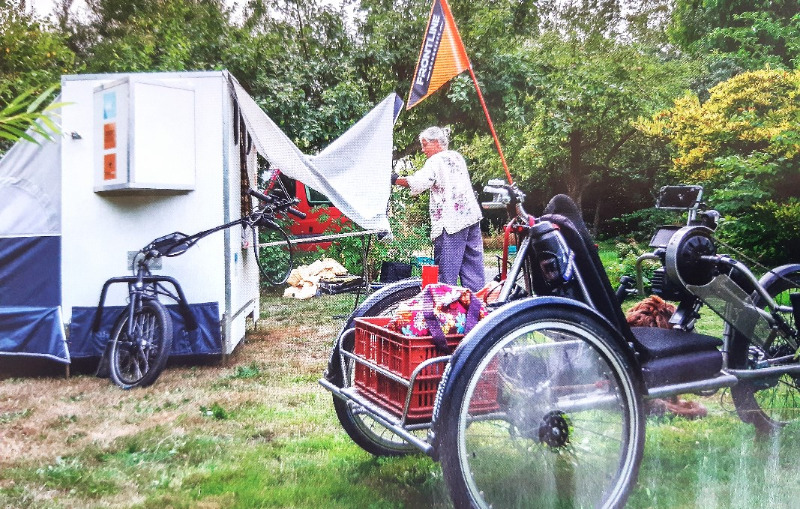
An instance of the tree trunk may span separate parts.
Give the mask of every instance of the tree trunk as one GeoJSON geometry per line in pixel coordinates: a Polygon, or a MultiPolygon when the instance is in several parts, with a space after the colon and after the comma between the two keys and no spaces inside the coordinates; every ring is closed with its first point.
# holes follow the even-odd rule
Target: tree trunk
{"type": "Polygon", "coordinates": [[[602,201],[600,198],[598,198],[595,209],[592,229],[592,233],[593,237],[596,237],[599,230],[600,212],[602,201]]]}
{"type": "Polygon", "coordinates": [[[581,158],[582,154],[581,150],[582,136],[582,132],[578,130],[570,132],[570,138],[569,142],[570,150],[570,156],[569,167],[567,173],[567,194],[573,199],[580,210],[582,209],[581,163],[581,158]]]}

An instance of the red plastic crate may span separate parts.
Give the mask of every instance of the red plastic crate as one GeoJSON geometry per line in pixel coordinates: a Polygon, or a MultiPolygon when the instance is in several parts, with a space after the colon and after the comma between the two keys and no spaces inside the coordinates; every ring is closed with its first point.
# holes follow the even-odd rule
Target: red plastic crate
{"type": "MultiPolygon", "coordinates": [[[[408,381],[414,369],[425,360],[443,355],[436,350],[431,336],[406,336],[385,328],[391,317],[367,317],[356,319],[354,354],[396,374],[408,381]]],[[[358,362],[355,371],[355,385],[361,394],[398,416],[402,415],[408,391],[406,386],[358,362]]],[[[442,362],[431,365],[420,372],[416,377],[406,419],[407,423],[431,421],[436,394],[446,363],[442,362]]],[[[471,413],[486,413],[497,409],[498,378],[496,366],[489,366],[476,388],[476,395],[470,407],[471,413]]],[[[448,346],[455,347],[463,339],[463,335],[446,335],[448,346]]]]}

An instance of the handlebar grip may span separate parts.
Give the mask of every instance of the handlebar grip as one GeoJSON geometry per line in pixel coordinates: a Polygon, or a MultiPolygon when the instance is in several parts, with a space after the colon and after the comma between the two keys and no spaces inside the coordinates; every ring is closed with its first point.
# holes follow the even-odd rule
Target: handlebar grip
{"type": "Polygon", "coordinates": [[[492,201],[490,202],[481,202],[481,207],[485,210],[501,210],[499,209],[506,210],[507,204],[502,202],[496,201],[492,201]]]}
{"type": "Polygon", "coordinates": [[[273,201],[273,198],[255,190],[251,188],[247,190],[248,194],[257,198],[262,201],[269,203],[269,202],[273,201]]]}
{"type": "Polygon", "coordinates": [[[288,207],[287,212],[301,219],[305,219],[307,216],[306,214],[293,207],[288,207]]]}

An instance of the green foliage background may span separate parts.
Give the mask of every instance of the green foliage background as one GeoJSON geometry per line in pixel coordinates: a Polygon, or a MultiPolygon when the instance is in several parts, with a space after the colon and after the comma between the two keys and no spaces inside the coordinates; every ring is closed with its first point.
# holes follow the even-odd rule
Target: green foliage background
{"type": "MultiPolygon", "coordinates": [[[[800,46],[800,1],[688,0],[498,0],[491,2],[452,0],[450,4],[515,180],[528,192],[530,211],[538,213],[554,193],[566,192],[580,204],[588,224],[602,237],[628,235],[623,222],[613,220],[652,206],[656,190],[663,184],[704,183],[710,204],[730,216],[728,239],[737,247],[778,263],[798,256],[780,246],[797,241],[799,181],[796,158],[776,153],[797,153],[797,110],[786,93],[795,81],[763,79],[767,74],[797,69],[800,46]],[[674,119],[684,111],[708,112],[715,108],[713,138],[725,147],[690,168],[681,163],[680,151],[709,144],[705,132],[684,121],[669,135],[641,127],[661,112],[674,119]],[[777,131],[761,128],[760,148],[730,129],[743,122],[771,124],[777,131]],[[719,95],[736,88],[736,104],[719,105],[719,95]]],[[[61,74],[229,69],[302,150],[312,153],[321,149],[392,91],[406,96],[431,3],[420,0],[345,0],[335,3],[312,0],[245,0],[237,11],[221,0],[88,0],[86,10],[78,16],[68,0],[56,0],[54,14],[46,19],[31,13],[23,0],[0,0],[0,110],[30,90],[33,97],[57,83],[61,74]]],[[[418,154],[416,135],[429,124],[450,125],[454,134],[453,146],[468,158],[476,191],[490,178],[502,178],[503,171],[470,78],[462,74],[398,120],[395,137],[395,160],[418,154]]]]}

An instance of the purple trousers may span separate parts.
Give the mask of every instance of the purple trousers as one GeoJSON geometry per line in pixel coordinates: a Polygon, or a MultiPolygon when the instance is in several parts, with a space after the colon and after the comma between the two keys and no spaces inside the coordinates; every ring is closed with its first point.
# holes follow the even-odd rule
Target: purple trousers
{"type": "Polygon", "coordinates": [[[461,278],[461,285],[473,291],[479,291],[485,284],[485,277],[483,261],[483,243],[481,233],[480,222],[449,235],[445,230],[433,241],[435,262],[439,267],[439,282],[457,286],[459,275],[461,278]]]}

